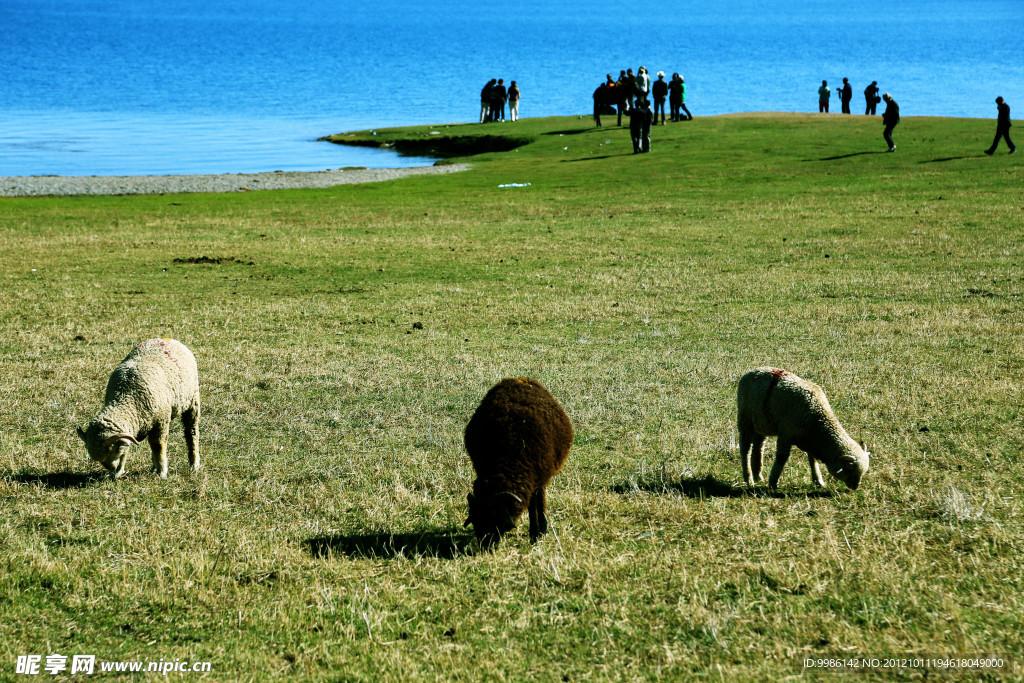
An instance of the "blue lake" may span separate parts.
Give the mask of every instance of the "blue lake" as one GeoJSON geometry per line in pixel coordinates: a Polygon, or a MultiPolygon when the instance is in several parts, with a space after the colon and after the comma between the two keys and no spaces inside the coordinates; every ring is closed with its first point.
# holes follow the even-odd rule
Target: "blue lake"
{"type": "Polygon", "coordinates": [[[652,73],[680,71],[687,79],[689,108],[697,116],[744,111],[815,111],[821,79],[836,87],[847,76],[855,86],[854,113],[871,79],[900,102],[902,115],[995,117],[994,96],[1002,94],[1018,114],[1024,106],[1024,2],[1000,0],[957,2],[931,0],[836,2],[823,0],[763,1],[697,0],[667,7],[652,5],[638,13],[636,3],[570,0],[562,3],[439,0],[433,3],[252,0],[229,4],[183,0],[1,0],[0,5],[0,176],[212,173],[419,165],[432,162],[381,151],[316,142],[317,137],[348,130],[414,124],[476,121],[480,90],[489,77],[517,80],[522,91],[521,116],[589,114],[593,90],[605,74],[645,64],[652,73]]]}

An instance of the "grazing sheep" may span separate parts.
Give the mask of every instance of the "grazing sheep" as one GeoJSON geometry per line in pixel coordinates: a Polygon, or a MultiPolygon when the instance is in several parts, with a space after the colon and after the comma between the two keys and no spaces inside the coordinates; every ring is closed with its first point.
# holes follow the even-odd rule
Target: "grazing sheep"
{"type": "Polygon", "coordinates": [[[823,391],[819,386],[785,370],[762,367],[746,373],[739,381],[737,398],[741,456],[744,479],[749,486],[761,480],[762,448],[765,436],[777,436],[777,455],[769,477],[769,487],[776,488],[793,445],[808,453],[813,483],[824,486],[818,462],[823,462],[832,475],[843,481],[850,489],[856,489],[869,467],[869,453],[849,436],[835,416],[823,391]]]}
{"type": "Polygon", "coordinates": [[[128,448],[147,437],[152,451],[153,471],[166,479],[168,468],[166,448],[170,422],[180,416],[183,422],[191,471],[199,470],[200,462],[197,440],[197,424],[200,414],[200,399],[196,361],[190,350],[179,341],[163,338],[144,341],[134,348],[112,373],[106,387],[105,404],[99,413],[83,427],[77,427],[78,436],[84,441],[91,458],[100,463],[111,473],[111,478],[116,479],[123,474],[128,448]]]}
{"type": "Polygon", "coordinates": [[[484,549],[495,545],[503,535],[511,530],[525,509],[529,510],[531,542],[536,542],[547,530],[545,486],[562,467],[572,444],[573,430],[569,418],[557,400],[536,380],[525,378],[503,379],[487,393],[465,429],[465,445],[477,475],[472,492],[468,494],[469,514],[465,525],[471,524],[484,549]]]}

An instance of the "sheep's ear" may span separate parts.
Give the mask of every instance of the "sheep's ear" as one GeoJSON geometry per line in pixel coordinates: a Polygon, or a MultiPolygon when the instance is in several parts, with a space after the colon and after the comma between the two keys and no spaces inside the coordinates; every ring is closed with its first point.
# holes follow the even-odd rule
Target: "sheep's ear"
{"type": "Polygon", "coordinates": [[[870,451],[867,449],[866,444],[862,439],[858,443],[862,450],[866,456],[870,456],[870,451]]]}
{"type": "Polygon", "coordinates": [[[76,429],[77,434],[82,441],[86,441],[87,437],[85,432],[82,428],[81,426],[77,426],[76,429]]]}

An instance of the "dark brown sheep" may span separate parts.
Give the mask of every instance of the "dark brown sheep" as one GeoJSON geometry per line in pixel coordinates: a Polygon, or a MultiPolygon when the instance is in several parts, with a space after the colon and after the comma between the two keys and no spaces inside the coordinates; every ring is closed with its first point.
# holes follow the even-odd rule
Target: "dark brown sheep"
{"type": "Polygon", "coordinates": [[[524,510],[529,509],[531,543],[547,531],[545,486],[562,467],[572,445],[573,431],[569,418],[557,400],[536,380],[525,378],[503,379],[487,393],[465,429],[465,445],[477,475],[472,493],[468,494],[469,512],[465,525],[472,523],[476,534],[485,549],[495,545],[503,535],[513,529],[524,510]]]}

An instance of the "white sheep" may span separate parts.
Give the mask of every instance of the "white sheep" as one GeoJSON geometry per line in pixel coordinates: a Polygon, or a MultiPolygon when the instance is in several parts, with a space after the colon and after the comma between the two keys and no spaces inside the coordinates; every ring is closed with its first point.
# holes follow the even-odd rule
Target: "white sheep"
{"type": "Polygon", "coordinates": [[[793,445],[808,453],[813,483],[824,487],[818,461],[824,463],[832,475],[843,481],[850,489],[856,489],[869,467],[869,453],[849,436],[836,418],[822,389],[815,384],[785,370],[761,366],[740,377],[737,394],[738,424],[743,475],[748,486],[761,481],[762,448],[765,437],[777,436],[777,453],[769,478],[769,487],[776,488],[793,445]]]}
{"type": "Polygon", "coordinates": [[[116,479],[123,474],[128,448],[147,437],[152,451],[153,472],[164,478],[168,475],[167,438],[171,421],[180,416],[183,422],[190,466],[193,472],[200,468],[197,425],[200,414],[200,401],[197,366],[192,352],[182,343],[172,339],[158,338],[143,342],[134,348],[112,373],[106,387],[105,404],[98,414],[83,427],[77,427],[78,436],[84,441],[91,458],[100,463],[111,473],[111,478],[116,479]]]}

